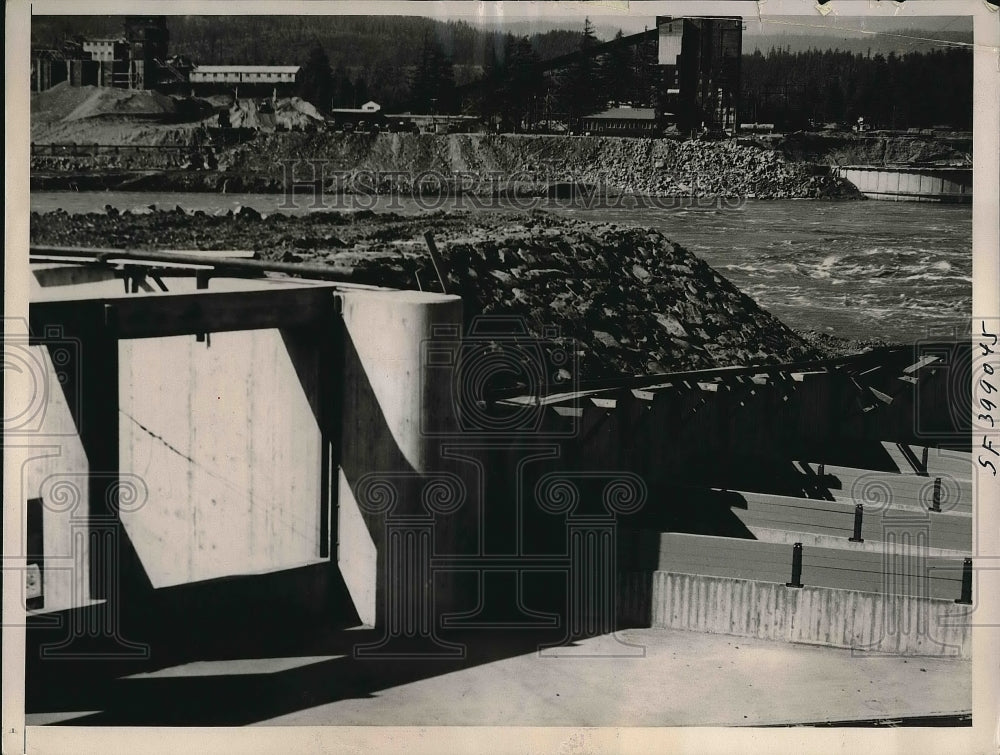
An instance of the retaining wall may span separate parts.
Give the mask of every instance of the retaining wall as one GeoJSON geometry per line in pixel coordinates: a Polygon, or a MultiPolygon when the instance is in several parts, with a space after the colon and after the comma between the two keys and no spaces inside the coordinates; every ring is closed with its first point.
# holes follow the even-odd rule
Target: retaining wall
{"type": "Polygon", "coordinates": [[[635,626],[678,629],[845,648],[859,651],[907,655],[971,658],[971,606],[957,605],[951,601],[817,587],[789,588],[779,583],[658,571],[650,573],[626,573],[619,578],[619,619],[635,626]]]}

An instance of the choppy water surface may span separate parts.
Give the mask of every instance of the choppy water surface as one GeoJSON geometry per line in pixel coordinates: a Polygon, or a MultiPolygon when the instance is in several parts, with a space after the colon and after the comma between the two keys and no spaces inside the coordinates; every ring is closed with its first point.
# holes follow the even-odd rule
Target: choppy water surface
{"type": "MultiPolygon", "coordinates": [[[[970,327],[972,287],[972,213],[969,205],[944,205],[867,201],[833,202],[797,200],[750,201],[740,206],[697,205],[687,202],[636,207],[630,199],[617,206],[571,207],[569,202],[553,203],[548,209],[575,218],[655,227],[708,262],[751,297],[794,328],[825,331],[846,337],[880,337],[896,340],[952,335],[970,327]]],[[[245,205],[263,212],[310,213],[310,202],[301,198],[294,209],[279,195],[222,195],[202,193],[42,192],[31,194],[31,209],[47,213],[60,207],[70,213],[100,211],[107,203],[119,209],[143,208],[155,202],[158,207],[221,212],[245,205]]],[[[411,213],[426,212],[429,203],[409,199],[363,198],[365,208],[411,213]]]]}

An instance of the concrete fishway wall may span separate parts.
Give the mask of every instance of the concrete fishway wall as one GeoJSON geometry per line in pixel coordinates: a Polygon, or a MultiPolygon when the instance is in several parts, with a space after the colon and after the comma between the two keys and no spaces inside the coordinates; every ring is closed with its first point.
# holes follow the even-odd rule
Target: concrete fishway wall
{"type": "Polygon", "coordinates": [[[619,580],[619,617],[631,625],[687,630],[845,648],[870,653],[971,658],[971,607],[958,605],[949,600],[900,596],[852,590],[808,586],[796,589],[774,582],[661,571],[625,574],[619,580]]]}

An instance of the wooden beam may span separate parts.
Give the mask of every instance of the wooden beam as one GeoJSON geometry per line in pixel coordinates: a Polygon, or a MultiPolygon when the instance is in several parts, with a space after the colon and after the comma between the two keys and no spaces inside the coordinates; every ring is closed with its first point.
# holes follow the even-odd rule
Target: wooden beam
{"type": "Polygon", "coordinates": [[[89,316],[107,306],[109,318],[105,322],[106,327],[114,327],[118,338],[146,338],[229,331],[251,330],[300,326],[329,315],[334,306],[333,292],[327,287],[252,291],[210,292],[86,300],[67,300],[31,303],[29,310],[32,333],[43,333],[48,325],[68,325],[85,313],[89,316]]]}

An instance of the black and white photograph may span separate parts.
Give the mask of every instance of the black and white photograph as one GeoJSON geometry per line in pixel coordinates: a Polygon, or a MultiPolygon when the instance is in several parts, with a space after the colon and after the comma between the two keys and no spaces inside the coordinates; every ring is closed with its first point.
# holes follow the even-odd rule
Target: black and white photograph
{"type": "Polygon", "coordinates": [[[997,305],[999,12],[988,2],[811,2],[467,3],[17,3],[21,50],[7,55],[8,131],[4,369],[4,752],[175,751],[189,751],[640,752],[849,751],[878,746],[921,752],[996,751],[996,476],[1000,461],[1000,309],[997,305]]]}

